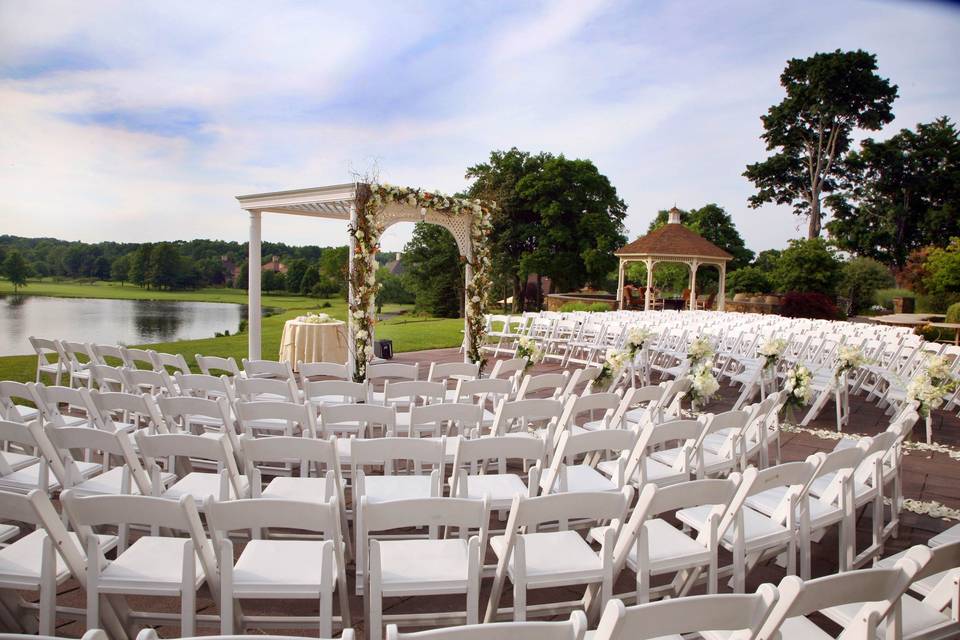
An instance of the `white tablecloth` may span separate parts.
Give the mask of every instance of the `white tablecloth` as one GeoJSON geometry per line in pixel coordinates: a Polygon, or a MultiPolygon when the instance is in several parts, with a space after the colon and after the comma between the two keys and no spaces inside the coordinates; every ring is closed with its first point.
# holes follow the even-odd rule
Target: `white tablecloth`
{"type": "Polygon", "coordinates": [[[295,368],[298,362],[331,362],[343,364],[347,361],[347,347],[346,324],[340,320],[319,324],[294,320],[285,321],[278,360],[291,362],[295,368]]]}

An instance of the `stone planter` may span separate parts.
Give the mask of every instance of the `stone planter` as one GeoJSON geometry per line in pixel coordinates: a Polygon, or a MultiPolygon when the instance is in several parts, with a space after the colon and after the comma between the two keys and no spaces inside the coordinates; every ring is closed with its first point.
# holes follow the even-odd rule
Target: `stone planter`
{"type": "Polygon", "coordinates": [[[892,299],[893,305],[893,311],[898,314],[905,313],[913,313],[915,308],[915,299],[912,297],[897,297],[892,299]]]}

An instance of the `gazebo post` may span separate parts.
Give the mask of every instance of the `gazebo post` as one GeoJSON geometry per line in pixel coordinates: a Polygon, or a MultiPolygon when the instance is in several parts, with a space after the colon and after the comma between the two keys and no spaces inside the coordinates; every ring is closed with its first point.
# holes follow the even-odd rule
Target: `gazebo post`
{"type": "Polygon", "coordinates": [[[696,310],[696,275],[699,264],[697,260],[693,260],[690,264],[689,262],[691,272],[690,285],[690,296],[689,303],[691,312],[696,310]]]}
{"type": "MultiPolygon", "coordinates": [[[[354,256],[356,249],[356,239],[355,232],[349,233],[348,254],[348,281],[347,314],[347,342],[348,346],[347,363],[348,372],[351,380],[356,370],[356,358],[354,353],[355,345],[354,335],[355,331],[355,323],[351,309],[354,301],[353,276],[354,268],[354,256]]],[[[355,203],[352,203],[349,210],[350,220],[349,224],[351,229],[356,229],[357,223],[357,212],[355,203]]]]}
{"type": "Polygon", "coordinates": [[[249,210],[250,220],[248,251],[248,359],[257,360],[261,358],[262,313],[261,308],[261,278],[262,264],[261,247],[261,211],[249,210]]]}
{"type": "Polygon", "coordinates": [[[726,266],[726,262],[721,262],[719,266],[720,270],[719,291],[718,295],[717,310],[720,311],[725,311],[725,288],[726,266]]]}
{"type": "Polygon", "coordinates": [[[618,275],[617,298],[617,309],[622,311],[623,307],[624,269],[625,265],[624,258],[619,259],[618,275]]]}
{"type": "Polygon", "coordinates": [[[648,258],[645,261],[647,273],[647,281],[645,293],[645,303],[644,310],[649,312],[651,305],[651,300],[653,284],[653,267],[655,263],[652,259],[648,258]]]}

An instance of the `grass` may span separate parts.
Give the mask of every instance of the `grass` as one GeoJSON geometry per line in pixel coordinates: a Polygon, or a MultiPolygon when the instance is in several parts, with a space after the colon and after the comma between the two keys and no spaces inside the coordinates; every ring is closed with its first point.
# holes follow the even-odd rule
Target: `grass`
{"type": "MultiPolygon", "coordinates": [[[[242,290],[214,288],[176,292],[146,290],[130,285],[123,286],[113,283],[61,283],[32,281],[21,293],[46,296],[125,299],[154,299],[246,303],[246,292],[242,290]]],[[[388,317],[377,324],[377,338],[393,340],[394,352],[399,352],[459,346],[462,338],[463,321],[459,319],[425,318],[405,314],[388,317]]],[[[262,355],[266,358],[277,358],[284,321],[310,311],[322,311],[342,320],[346,319],[346,302],[341,299],[320,299],[298,296],[263,294],[262,306],[281,310],[275,315],[263,318],[262,331],[262,355]]],[[[135,345],[160,351],[182,354],[191,365],[195,365],[195,354],[236,357],[237,361],[246,356],[248,335],[244,333],[227,336],[140,345],[135,345]]],[[[28,381],[34,379],[36,360],[33,355],[0,357],[0,380],[28,381]]],[[[410,311],[410,305],[384,305],[383,312],[387,314],[410,311]]],[[[4,280],[0,285],[0,293],[12,293],[12,287],[4,280]]]]}

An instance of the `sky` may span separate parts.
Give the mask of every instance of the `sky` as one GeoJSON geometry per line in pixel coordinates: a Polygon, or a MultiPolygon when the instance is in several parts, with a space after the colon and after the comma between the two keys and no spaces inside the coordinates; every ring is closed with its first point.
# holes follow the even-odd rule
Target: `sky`
{"type": "MultiPolygon", "coordinates": [[[[719,204],[730,213],[750,249],[779,248],[805,233],[806,223],[784,206],[747,207],[753,186],[741,175],[746,164],[765,158],[760,116],[784,95],[778,79],[787,59],[838,49],[864,49],[878,55],[879,73],[899,85],[894,122],[872,136],[877,139],[944,115],[960,120],[960,5],[919,1],[744,1],[628,0],[325,2],[180,2],[0,0],[0,233],[89,241],[152,241],[201,238],[245,240],[249,223],[234,199],[236,195],[349,182],[357,175],[376,173],[382,181],[453,193],[466,187],[465,170],[498,149],[517,148],[591,159],[629,205],[625,228],[630,240],[644,233],[658,209],[719,204]]],[[[264,240],[330,246],[346,243],[345,223],[266,214],[263,223],[264,240]]],[[[408,222],[386,231],[383,250],[401,250],[413,228],[408,222]]]]}

